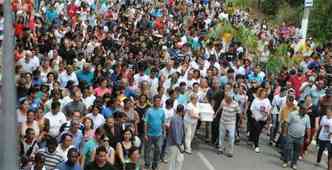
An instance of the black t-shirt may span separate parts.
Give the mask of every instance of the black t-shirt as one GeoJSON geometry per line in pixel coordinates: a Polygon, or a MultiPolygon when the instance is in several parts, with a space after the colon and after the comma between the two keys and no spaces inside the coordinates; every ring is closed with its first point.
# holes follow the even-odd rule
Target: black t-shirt
{"type": "Polygon", "coordinates": [[[212,101],[214,102],[214,106],[212,106],[215,111],[218,109],[220,104],[223,99],[224,95],[223,97],[223,90],[221,90],[220,88],[216,90],[212,89],[209,89],[207,93],[207,97],[209,102],[211,103],[212,101]]]}
{"type": "Polygon", "coordinates": [[[116,170],[111,164],[107,163],[102,167],[98,167],[95,161],[87,165],[84,169],[85,170],[116,170]]]}
{"type": "Polygon", "coordinates": [[[146,112],[149,107],[149,105],[144,106],[146,107],[136,107],[135,109],[137,112],[139,116],[140,120],[138,124],[138,131],[139,135],[143,135],[144,133],[144,116],[146,112]]]}
{"type": "Polygon", "coordinates": [[[307,107],[307,113],[310,119],[311,128],[315,128],[315,121],[316,117],[318,117],[317,113],[312,110],[313,108],[311,105],[308,109],[307,107]]]}

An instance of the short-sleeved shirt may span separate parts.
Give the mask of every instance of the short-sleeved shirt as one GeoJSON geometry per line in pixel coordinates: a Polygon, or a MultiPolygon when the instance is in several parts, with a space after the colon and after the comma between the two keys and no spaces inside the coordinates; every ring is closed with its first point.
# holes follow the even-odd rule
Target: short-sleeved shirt
{"type": "Polygon", "coordinates": [[[238,103],[234,101],[232,103],[228,104],[224,101],[222,103],[223,112],[222,110],[221,120],[220,121],[225,125],[223,126],[230,127],[235,127],[236,120],[236,116],[239,112],[240,114],[240,107],[238,103]]]}
{"type": "Polygon", "coordinates": [[[53,169],[59,164],[64,161],[62,158],[62,156],[56,151],[52,153],[48,152],[48,150],[46,149],[42,149],[37,153],[40,153],[45,160],[45,165],[46,169],[53,169]]]}
{"type": "Polygon", "coordinates": [[[153,108],[149,108],[146,114],[145,121],[147,125],[148,129],[147,130],[147,135],[150,136],[160,136],[162,135],[162,131],[165,120],[165,113],[163,109],[162,108],[158,108],[152,107],[153,108]]]}
{"type": "Polygon", "coordinates": [[[292,136],[293,137],[299,138],[300,137],[304,137],[306,129],[308,129],[311,127],[310,123],[310,119],[308,115],[305,115],[301,117],[298,111],[294,111],[289,113],[288,130],[288,135],[292,136]]]}
{"type": "Polygon", "coordinates": [[[85,157],[86,162],[90,162],[91,161],[91,157],[93,152],[98,146],[98,145],[95,139],[91,139],[87,141],[84,145],[82,151],[82,153],[85,157]]]}
{"type": "Polygon", "coordinates": [[[330,136],[332,133],[332,118],[328,118],[325,114],[325,116],[323,116],[320,123],[321,129],[321,130],[319,134],[319,140],[325,141],[329,141],[330,140],[330,136]]]}

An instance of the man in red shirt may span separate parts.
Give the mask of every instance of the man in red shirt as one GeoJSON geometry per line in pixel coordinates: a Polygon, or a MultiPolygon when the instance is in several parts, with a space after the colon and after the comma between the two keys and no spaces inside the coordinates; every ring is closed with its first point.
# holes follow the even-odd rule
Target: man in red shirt
{"type": "Polygon", "coordinates": [[[75,17],[78,10],[78,8],[75,4],[75,1],[74,0],[68,5],[67,9],[68,17],[69,15],[71,19],[72,18],[75,17]]]}
{"type": "Polygon", "coordinates": [[[302,69],[298,69],[297,73],[291,74],[288,81],[291,82],[293,89],[294,87],[295,93],[296,98],[299,98],[301,94],[300,91],[300,90],[302,83],[306,81],[306,78],[304,74],[303,75],[303,71],[302,69]]]}

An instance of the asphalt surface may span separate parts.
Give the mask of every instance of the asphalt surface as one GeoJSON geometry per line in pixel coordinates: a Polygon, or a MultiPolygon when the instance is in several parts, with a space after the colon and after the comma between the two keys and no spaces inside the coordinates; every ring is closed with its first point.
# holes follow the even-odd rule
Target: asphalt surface
{"type": "MultiPolygon", "coordinates": [[[[271,170],[292,169],[290,168],[282,168],[282,162],[279,155],[278,151],[273,147],[268,145],[267,137],[264,137],[264,139],[260,141],[260,145],[261,153],[255,153],[253,149],[247,145],[246,141],[242,140],[239,145],[235,145],[234,152],[234,156],[231,158],[229,158],[224,155],[218,155],[216,151],[217,149],[212,146],[208,145],[203,142],[197,142],[200,143],[193,146],[193,155],[185,155],[183,170],[271,170]]],[[[327,170],[327,160],[326,156],[324,156],[320,165],[315,165],[316,155],[315,146],[311,146],[310,150],[306,155],[303,161],[299,161],[297,165],[297,170],[327,170]]],[[[168,165],[162,163],[161,170],[168,170],[168,165]]]]}

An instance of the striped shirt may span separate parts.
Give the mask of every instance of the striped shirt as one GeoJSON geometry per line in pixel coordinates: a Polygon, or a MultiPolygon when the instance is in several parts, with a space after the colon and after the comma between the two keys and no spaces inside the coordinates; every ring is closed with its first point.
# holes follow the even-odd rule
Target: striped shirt
{"type": "Polygon", "coordinates": [[[222,101],[222,113],[220,121],[225,125],[223,126],[235,126],[236,120],[236,116],[239,112],[240,114],[240,108],[238,103],[234,101],[233,100],[231,104],[228,104],[224,101],[222,101]]]}
{"type": "Polygon", "coordinates": [[[45,160],[45,166],[47,170],[51,170],[55,169],[57,165],[64,161],[62,158],[62,156],[56,151],[52,153],[48,152],[49,151],[45,148],[40,150],[39,149],[39,154],[40,152],[45,160]]]}

